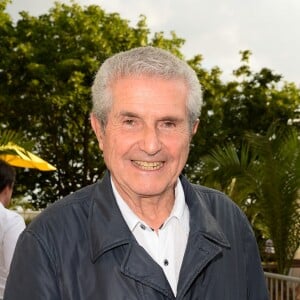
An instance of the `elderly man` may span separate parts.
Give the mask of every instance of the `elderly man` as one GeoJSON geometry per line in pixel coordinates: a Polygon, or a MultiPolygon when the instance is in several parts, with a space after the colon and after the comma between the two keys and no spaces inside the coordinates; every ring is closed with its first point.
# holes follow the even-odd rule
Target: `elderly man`
{"type": "Polygon", "coordinates": [[[23,218],[18,214],[6,208],[10,203],[13,191],[13,187],[15,180],[15,172],[14,168],[2,160],[0,160],[0,299],[2,299],[7,278],[12,258],[18,237],[25,227],[25,223],[23,218]]]}
{"type": "Polygon", "coordinates": [[[42,213],[22,235],[17,247],[5,295],[5,300],[37,300],[94,299],[111,300],[126,299],[135,300],[176,299],[197,300],[201,299],[212,300],[264,300],[268,298],[255,239],[246,218],[237,206],[222,193],[200,186],[193,185],[181,174],[188,156],[190,142],[198,127],[198,118],[202,100],[200,86],[195,72],[184,62],[164,50],[151,47],[141,47],[115,55],[104,62],[96,76],[92,90],[93,96],[93,111],[91,115],[91,122],[108,170],[102,181],[84,188],[57,202],[42,213]]]}

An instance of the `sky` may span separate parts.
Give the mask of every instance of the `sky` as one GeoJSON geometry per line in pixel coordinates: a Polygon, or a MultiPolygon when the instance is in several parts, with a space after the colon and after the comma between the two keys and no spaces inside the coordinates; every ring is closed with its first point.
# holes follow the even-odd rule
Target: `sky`
{"type": "MultiPolygon", "coordinates": [[[[230,79],[233,70],[240,66],[240,51],[249,49],[252,53],[250,61],[251,66],[254,71],[258,71],[262,68],[266,67],[283,76],[283,81],[294,82],[300,86],[300,24],[300,0],[294,0],[77,0],[76,3],[86,6],[93,4],[99,4],[107,13],[118,12],[122,18],[129,20],[131,26],[135,26],[141,14],[146,16],[148,26],[152,33],[163,31],[166,37],[170,36],[170,32],[174,31],[178,37],[185,39],[185,43],[181,50],[187,60],[198,54],[203,55],[203,66],[208,69],[217,66],[222,70],[224,80],[230,79]]],[[[12,0],[12,4],[8,5],[7,12],[17,21],[18,12],[25,10],[35,17],[45,13],[55,4],[53,0],[12,0]]],[[[70,3],[69,0],[59,2],[70,3]]]]}

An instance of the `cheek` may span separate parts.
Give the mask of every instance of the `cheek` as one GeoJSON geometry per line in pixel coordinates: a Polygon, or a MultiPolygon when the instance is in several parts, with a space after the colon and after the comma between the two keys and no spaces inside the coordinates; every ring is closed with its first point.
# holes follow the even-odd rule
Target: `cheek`
{"type": "Polygon", "coordinates": [[[104,159],[107,165],[111,166],[111,164],[119,164],[121,159],[129,148],[127,145],[128,144],[127,139],[117,134],[108,134],[103,140],[103,148],[102,148],[104,159]]]}
{"type": "Polygon", "coordinates": [[[168,143],[168,150],[169,154],[180,161],[182,160],[186,160],[187,157],[189,152],[189,141],[186,137],[182,137],[182,136],[175,139],[174,139],[168,143]]]}

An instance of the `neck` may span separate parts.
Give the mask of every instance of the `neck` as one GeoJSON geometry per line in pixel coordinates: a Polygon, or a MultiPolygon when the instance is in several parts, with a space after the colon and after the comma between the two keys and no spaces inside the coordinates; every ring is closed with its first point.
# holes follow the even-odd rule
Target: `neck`
{"type": "Polygon", "coordinates": [[[174,205],[175,197],[174,189],[171,189],[160,195],[149,197],[133,195],[126,193],[122,190],[121,191],[116,187],[115,187],[122,198],[133,212],[143,221],[150,227],[155,230],[158,230],[165,221],[169,216],[172,210],[174,205]]]}
{"type": "Polygon", "coordinates": [[[169,216],[173,208],[174,202],[174,195],[167,198],[155,199],[143,198],[136,201],[129,200],[125,200],[128,205],[135,214],[149,226],[153,229],[157,231],[162,225],[169,216]]]}

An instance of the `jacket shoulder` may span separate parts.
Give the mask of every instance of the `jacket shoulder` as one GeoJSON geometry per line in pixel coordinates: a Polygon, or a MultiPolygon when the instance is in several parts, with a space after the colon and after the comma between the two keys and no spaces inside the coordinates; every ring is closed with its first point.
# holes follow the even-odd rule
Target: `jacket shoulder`
{"type": "Polygon", "coordinates": [[[98,183],[94,183],[79,190],[63,198],[58,200],[46,208],[36,217],[33,220],[28,226],[28,230],[36,231],[39,232],[38,228],[42,228],[45,226],[57,227],[61,225],[66,225],[74,220],[76,215],[81,219],[85,219],[87,216],[92,198],[93,198],[94,191],[98,183]]]}
{"type": "Polygon", "coordinates": [[[191,184],[192,189],[196,194],[199,201],[209,210],[212,215],[216,217],[221,215],[225,215],[225,219],[229,219],[230,217],[234,218],[243,219],[243,220],[247,219],[244,213],[238,205],[228,196],[224,193],[218,190],[200,185],[191,184]]]}
{"type": "Polygon", "coordinates": [[[233,205],[236,206],[236,204],[224,193],[218,190],[204,186],[195,184],[191,184],[192,188],[201,199],[208,203],[219,202],[224,204],[225,203],[229,205],[233,205]]]}

